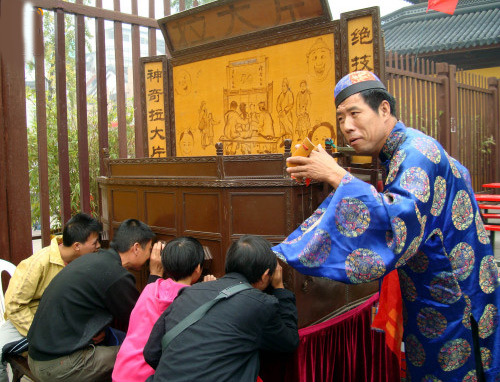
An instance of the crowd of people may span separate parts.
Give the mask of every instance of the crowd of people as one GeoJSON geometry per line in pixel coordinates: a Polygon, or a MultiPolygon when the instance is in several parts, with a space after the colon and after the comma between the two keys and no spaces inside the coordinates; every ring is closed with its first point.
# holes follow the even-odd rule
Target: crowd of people
{"type": "MultiPolygon", "coordinates": [[[[350,283],[368,282],[382,278],[397,269],[404,306],[404,341],[406,345],[408,374],[415,381],[498,381],[500,377],[500,349],[498,272],[494,262],[493,252],[475,201],[468,171],[447,153],[436,140],[406,126],[396,118],[396,101],[373,72],[353,72],[340,80],[334,91],[338,125],[348,143],[360,155],[378,155],[386,173],[383,193],[354,177],[320,146],[307,157],[290,157],[287,171],[297,179],[312,179],[327,182],[335,189],[308,219],[275,248],[260,236],[247,235],[234,242],[227,251],[224,276],[218,279],[209,274],[200,280],[203,269],[203,248],[195,238],[180,237],[163,244],[145,223],[135,219],[125,220],[116,231],[109,249],[100,249],[99,238],[101,223],[84,214],[78,214],[65,224],[62,238],[54,238],[49,245],[19,264],[6,292],[6,321],[0,329],[0,346],[27,341],[29,366],[40,381],[247,381],[259,381],[259,352],[263,350],[292,353],[299,344],[295,296],[284,287],[280,259],[304,274],[350,283]],[[140,295],[130,270],[139,270],[149,260],[149,282],[140,295]],[[115,327],[128,327],[126,334],[115,327]]],[[[3,362],[0,369],[0,382],[8,381],[3,362]]]]}

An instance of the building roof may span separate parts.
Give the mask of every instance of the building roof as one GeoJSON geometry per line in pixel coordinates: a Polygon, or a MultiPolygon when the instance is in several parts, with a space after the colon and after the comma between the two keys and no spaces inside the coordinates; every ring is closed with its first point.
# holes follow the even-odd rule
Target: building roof
{"type": "Polygon", "coordinates": [[[417,54],[432,53],[437,54],[450,51],[480,49],[485,47],[496,48],[500,47],[500,0],[459,0],[458,5],[453,15],[450,15],[432,10],[426,13],[427,2],[417,4],[405,7],[381,18],[381,25],[384,32],[386,51],[396,51],[403,54],[417,54]]]}

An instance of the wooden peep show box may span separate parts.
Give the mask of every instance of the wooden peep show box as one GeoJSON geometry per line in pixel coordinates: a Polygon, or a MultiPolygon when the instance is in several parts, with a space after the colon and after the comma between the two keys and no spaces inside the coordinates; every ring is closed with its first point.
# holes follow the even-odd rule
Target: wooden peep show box
{"type": "MultiPolygon", "coordinates": [[[[260,235],[275,244],[280,242],[309,216],[331,190],[322,183],[313,182],[307,187],[294,181],[286,174],[285,155],[281,154],[264,155],[189,157],[179,158],[107,160],[107,175],[99,178],[103,201],[102,219],[111,236],[121,222],[132,217],[140,219],[149,225],[161,240],[168,241],[179,236],[191,236],[197,238],[206,249],[206,271],[220,278],[224,273],[225,254],[231,243],[246,234],[260,235]]],[[[374,285],[347,285],[329,280],[303,276],[283,263],[285,286],[295,292],[300,313],[300,325],[305,326],[317,321],[338,309],[374,291],[374,285]]],[[[145,285],[147,278],[147,269],[136,275],[139,289],[145,285]]]]}
{"type": "MultiPolygon", "coordinates": [[[[143,148],[148,158],[126,159],[105,159],[107,173],[98,179],[102,195],[102,220],[110,237],[123,220],[134,217],[147,222],[162,241],[185,235],[196,237],[206,249],[206,266],[217,278],[224,274],[225,253],[232,242],[245,234],[261,235],[273,243],[280,243],[313,212],[330,191],[326,185],[314,182],[308,187],[292,180],[286,172],[285,160],[290,154],[290,148],[308,137],[316,144],[325,142],[326,137],[343,146],[342,140],[337,133],[333,88],[341,77],[351,71],[369,69],[383,77],[383,54],[378,7],[342,14],[340,20],[332,20],[327,0],[220,0],[158,20],[170,54],[163,56],[141,58],[143,148]]],[[[347,285],[329,280],[302,275],[285,265],[284,278],[287,287],[296,294],[300,327],[306,326],[332,315],[377,290],[377,284],[347,285]]],[[[146,284],[147,269],[137,275],[139,288],[146,284]]]]}

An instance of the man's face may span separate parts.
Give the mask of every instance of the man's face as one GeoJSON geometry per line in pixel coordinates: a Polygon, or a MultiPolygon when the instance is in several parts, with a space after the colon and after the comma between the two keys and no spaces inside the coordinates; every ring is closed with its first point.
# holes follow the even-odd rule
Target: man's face
{"type": "Polygon", "coordinates": [[[183,137],[183,138],[180,143],[181,147],[181,150],[182,154],[187,156],[192,154],[194,144],[193,139],[190,134],[185,134],[183,137]]]}
{"type": "Polygon", "coordinates": [[[331,138],[331,130],[326,126],[321,125],[323,126],[318,126],[314,131],[311,138],[311,142],[315,145],[317,146],[319,144],[323,145],[325,144],[325,140],[331,138]]]}
{"type": "Polygon", "coordinates": [[[328,72],[331,66],[330,51],[325,48],[320,48],[313,51],[309,57],[309,68],[310,72],[314,73],[318,78],[324,78],[328,72]]]}
{"type": "Polygon", "coordinates": [[[150,258],[153,246],[152,241],[149,241],[144,247],[144,248],[139,244],[137,243],[135,258],[131,268],[135,270],[140,270],[145,263],[150,258]]]}
{"type": "Polygon", "coordinates": [[[385,123],[386,119],[384,113],[387,114],[385,106],[383,102],[377,112],[370,108],[359,93],[349,97],[340,104],[337,109],[337,121],[340,128],[349,145],[355,149],[356,153],[364,155],[371,155],[378,154],[382,148],[389,132],[385,123]]]}
{"type": "Polygon", "coordinates": [[[79,243],[80,255],[85,255],[85,254],[98,251],[101,246],[99,239],[99,234],[96,232],[92,232],[84,243],[79,243]]]}

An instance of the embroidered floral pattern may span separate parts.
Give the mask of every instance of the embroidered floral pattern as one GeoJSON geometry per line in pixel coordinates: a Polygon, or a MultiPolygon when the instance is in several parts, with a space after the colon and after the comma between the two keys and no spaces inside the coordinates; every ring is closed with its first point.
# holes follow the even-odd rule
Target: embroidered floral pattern
{"type": "Polygon", "coordinates": [[[412,141],[412,145],[421,153],[431,161],[436,164],[440,163],[441,157],[441,153],[437,146],[431,139],[422,137],[418,137],[412,141]]]}
{"type": "Polygon", "coordinates": [[[447,321],[444,315],[435,309],[427,307],[420,310],[417,316],[417,324],[421,334],[428,338],[437,338],[443,334],[447,327],[447,321]]]}
{"type": "Polygon", "coordinates": [[[352,174],[348,173],[341,179],[341,184],[345,185],[346,184],[350,183],[354,178],[352,174]]]}
{"type": "Polygon", "coordinates": [[[401,177],[400,183],[403,188],[412,194],[419,200],[424,203],[428,201],[430,194],[429,178],[426,172],[422,169],[418,167],[411,167],[404,172],[401,177]]]}
{"type": "Polygon", "coordinates": [[[356,237],[364,233],[370,224],[370,214],[367,207],[361,200],[353,198],[344,198],[337,205],[335,213],[335,220],[338,231],[343,235],[347,237],[356,237]]]}
{"type": "Polygon", "coordinates": [[[471,224],[474,218],[472,204],[469,196],[466,191],[460,189],[455,196],[452,206],[452,221],[455,227],[459,230],[464,230],[468,228],[471,224]]]}
{"type": "Polygon", "coordinates": [[[437,176],[434,185],[434,194],[432,206],[430,213],[434,216],[439,216],[441,213],[446,201],[446,181],[443,177],[437,176]]]}
{"type": "Polygon", "coordinates": [[[450,260],[452,267],[454,273],[461,282],[468,278],[472,271],[474,266],[475,259],[474,250],[469,244],[464,242],[460,242],[453,248],[450,254],[450,260]]]}
{"type": "Polygon", "coordinates": [[[313,225],[321,219],[326,211],[326,208],[320,208],[316,210],[315,210],[312,215],[308,218],[300,225],[300,229],[304,232],[306,231],[313,225]]]}
{"type": "Polygon", "coordinates": [[[445,152],[447,158],[449,162],[453,175],[457,178],[461,178],[461,174],[456,166],[454,158],[452,158],[449,154],[445,152]]]}
{"type": "Polygon", "coordinates": [[[446,342],[440,350],[438,357],[438,361],[441,367],[445,371],[450,371],[455,370],[464,365],[471,354],[471,347],[469,343],[464,339],[457,339],[446,342]]]}
{"type": "Polygon", "coordinates": [[[408,260],[406,264],[413,272],[418,273],[423,273],[427,271],[429,264],[429,259],[427,255],[423,252],[421,251],[417,251],[417,252],[412,258],[408,260]]]}
{"type": "Polygon", "coordinates": [[[493,292],[498,285],[498,271],[496,265],[495,265],[493,256],[485,256],[482,260],[480,265],[479,278],[479,283],[481,290],[485,293],[489,294],[493,292]]]}
{"type": "Polygon", "coordinates": [[[349,280],[353,283],[360,283],[375,280],[381,277],[386,271],[385,265],[383,259],[376,253],[368,249],[363,248],[359,248],[348,255],[345,261],[345,269],[349,280]]]}
{"type": "Polygon", "coordinates": [[[442,272],[435,276],[432,280],[430,284],[430,293],[434,300],[441,303],[447,304],[451,304],[459,300],[462,294],[460,287],[455,277],[452,273],[448,272],[442,272]]]}
{"type": "Polygon", "coordinates": [[[394,253],[398,254],[401,252],[405,245],[407,237],[407,230],[406,225],[403,220],[395,216],[391,221],[392,231],[388,231],[386,234],[386,238],[387,244],[389,248],[393,249],[394,253]]]}
{"type": "Polygon", "coordinates": [[[385,183],[387,185],[391,183],[395,179],[401,165],[405,159],[406,158],[406,154],[404,150],[399,150],[394,156],[391,160],[389,166],[389,170],[385,183]]]}
{"type": "Polygon", "coordinates": [[[428,374],[423,377],[422,382],[443,382],[440,379],[432,375],[428,374]]]}
{"type": "Polygon", "coordinates": [[[478,323],[478,327],[479,337],[484,339],[488,337],[496,331],[498,324],[498,309],[492,304],[488,304],[485,308],[483,313],[478,323]]]}
{"type": "Polygon", "coordinates": [[[462,382],[477,382],[478,378],[477,380],[476,370],[471,370],[466,374],[462,380],[462,382]]]}
{"type": "Polygon", "coordinates": [[[409,301],[415,301],[417,297],[417,291],[414,283],[408,275],[404,271],[400,269],[398,272],[401,287],[401,291],[403,295],[404,298],[409,301]]]}
{"type": "Polygon", "coordinates": [[[476,211],[475,217],[475,221],[478,238],[479,241],[483,244],[489,244],[490,242],[488,235],[484,227],[484,225],[480,215],[479,211],[476,211]]]}
{"type": "MultiPolygon", "coordinates": [[[[396,268],[398,268],[406,263],[417,251],[422,241],[423,235],[424,233],[427,216],[425,216],[421,218],[421,232],[419,236],[414,238],[410,245],[408,247],[405,252],[398,260],[395,265],[396,268]]],[[[420,221],[420,218],[419,213],[417,217],[420,221]]],[[[417,212],[418,212],[418,208],[417,207],[417,212]]]]}
{"type": "Polygon", "coordinates": [[[406,337],[405,345],[405,349],[407,354],[408,359],[414,367],[422,367],[425,362],[426,356],[425,351],[422,345],[419,341],[416,336],[412,334],[406,337]]]}
{"type": "Polygon", "coordinates": [[[383,205],[382,197],[381,195],[372,184],[370,187],[372,194],[377,202],[381,205],[383,205]]]}
{"type": "Polygon", "coordinates": [[[464,295],[465,303],[466,301],[466,306],[464,310],[464,314],[462,320],[463,325],[468,329],[471,329],[471,324],[470,317],[472,309],[471,304],[470,298],[466,295],[464,295]]]}
{"type": "Polygon", "coordinates": [[[486,370],[490,369],[491,366],[492,356],[491,350],[485,347],[481,347],[480,350],[481,354],[481,358],[483,365],[484,369],[486,370]]]}
{"type": "Polygon", "coordinates": [[[328,257],[330,253],[331,249],[331,239],[329,233],[323,230],[318,229],[314,234],[312,239],[308,243],[298,257],[300,262],[307,267],[317,267],[324,263],[328,257]]]}
{"type": "Polygon", "coordinates": [[[285,263],[287,263],[287,261],[285,257],[284,258],[283,254],[279,253],[280,252],[273,251],[277,258],[285,263]]]}
{"type": "Polygon", "coordinates": [[[381,154],[385,156],[386,159],[391,157],[396,149],[398,148],[403,141],[405,137],[405,133],[401,131],[393,131],[389,136],[386,141],[381,151],[381,154]]]}

